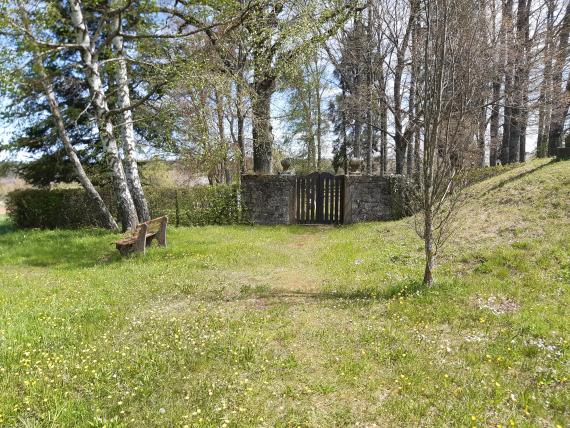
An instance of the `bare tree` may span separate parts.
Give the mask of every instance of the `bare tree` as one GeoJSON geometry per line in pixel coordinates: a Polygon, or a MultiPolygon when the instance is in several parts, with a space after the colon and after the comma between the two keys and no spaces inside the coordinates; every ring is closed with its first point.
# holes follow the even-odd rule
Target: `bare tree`
{"type": "Polygon", "coordinates": [[[483,60],[486,45],[479,27],[483,11],[479,3],[468,0],[422,0],[420,18],[422,55],[418,58],[421,76],[417,90],[418,104],[422,112],[422,119],[418,124],[423,135],[422,165],[418,182],[412,188],[410,197],[416,214],[416,231],[424,241],[425,259],[424,283],[430,285],[433,281],[434,258],[453,231],[453,222],[462,193],[464,171],[470,165],[467,148],[473,144],[477,128],[477,117],[481,108],[480,95],[486,84],[483,60]]]}

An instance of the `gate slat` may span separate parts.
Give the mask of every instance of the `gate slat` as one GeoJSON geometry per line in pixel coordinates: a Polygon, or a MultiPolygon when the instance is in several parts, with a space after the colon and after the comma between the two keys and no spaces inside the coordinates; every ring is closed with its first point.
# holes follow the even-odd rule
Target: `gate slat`
{"type": "Polygon", "coordinates": [[[328,185],[329,179],[328,177],[324,177],[323,184],[323,197],[324,201],[323,214],[323,221],[324,223],[328,223],[328,216],[329,200],[328,195],[329,187],[328,185]]]}
{"type": "Polygon", "coordinates": [[[306,221],[305,214],[305,179],[301,177],[301,192],[300,196],[301,210],[301,216],[300,220],[304,223],[306,221]]]}
{"type": "Polygon", "coordinates": [[[343,222],[344,218],[343,208],[344,192],[344,176],[334,176],[328,173],[313,173],[307,176],[297,177],[295,194],[296,200],[296,222],[302,224],[339,224],[343,222]]]}
{"type": "Polygon", "coordinates": [[[332,177],[330,181],[331,185],[331,193],[330,197],[331,203],[331,210],[330,217],[331,223],[335,223],[334,214],[336,210],[335,197],[336,199],[335,188],[336,190],[335,181],[332,177]]]}
{"type": "Polygon", "coordinates": [[[335,217],[334,219],[335,223],[338,223],[339,218],[339,205],[340,193],[340,189],[338,185],[338,178],[335,177],[334,183],[335,191],[335,211],[334,215],[335,217]]]}
{"type": "Polygon", "coordinates": [[[317,181],[314,176],[311,179],[311,221],[312,223],[316,223],[316,200],[315,202],[316,193],[317,181]]]}
{"type": "Polygon", "coordinates": [[[344,177],[339,177],[338,179],[339,195],[338,201],[339,205],[338,216],[338,222],[343,224],[344,220],[344,177]]]}
{"type": "Polygon", "coordinates": [[[297,214],[297,223],[301,223],[301,178],[297,178],[297,180],[295,180],[295,199],[297,214]]]}

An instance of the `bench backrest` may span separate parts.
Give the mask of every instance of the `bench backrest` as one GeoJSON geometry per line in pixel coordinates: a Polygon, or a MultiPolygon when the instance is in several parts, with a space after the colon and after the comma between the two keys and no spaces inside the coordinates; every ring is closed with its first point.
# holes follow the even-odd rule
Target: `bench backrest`
{"type": "Polygon", "coordinates": [[[147,225],[147,234],[153,233],[157,233],[159,232],[162,225],[167,223],[168,218],[166,217],[168,216],[165,216],[150,220],[144,223],[145,224],[147,225]]]}
{"type": "Polygon", "coordinates": [[[134,230],[127,234],[131,236],[135,237],[139,235],[143,226],[146,226],[145,234],[155,234],[160,231],[163,224],[166,225],[168,221],[168,216],[163,216],[158,218],[147,221],[148,222],[139,223],[134,230]]]}

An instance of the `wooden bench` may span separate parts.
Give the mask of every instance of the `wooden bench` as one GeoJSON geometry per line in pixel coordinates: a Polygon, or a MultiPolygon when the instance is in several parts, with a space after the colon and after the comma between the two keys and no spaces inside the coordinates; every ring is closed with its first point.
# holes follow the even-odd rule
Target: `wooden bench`
{"type": "Polygon", "coordinates": [[[153,239],[157,240],[159,246],[166,246],[166,229],[168,221],[168,216],[164,216],[138,224],[136,228],[132,231],[127,233],[124,238],[116,242],[116,247],[122,256],[126,256],[132,253],[142,252],[143,254],[146,252],[146,248],[150,246],[153,239]]]}

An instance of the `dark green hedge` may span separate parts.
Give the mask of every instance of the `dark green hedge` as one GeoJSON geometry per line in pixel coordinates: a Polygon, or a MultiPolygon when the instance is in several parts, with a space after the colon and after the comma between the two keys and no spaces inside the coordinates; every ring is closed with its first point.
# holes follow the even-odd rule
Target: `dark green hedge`
{"type": "MultiPolygon", "coordinates": [[[[203,186],[191,188],[145,188],[152,218],[168,214],[170,223],[177,226],[190,226],[216,224],[234,224],[241,221],[241,211],[239,195],[239,186],[203,186]]],[[[95,227],[100,226],[95,210],[83,189],[44,190],[38,189],[25,189],[15,191],[8,194],[6,202],[8,213],[14,226],[20,228],[64,228],[95,227]]],[[[110,191],[101,189],[100,194],[115,217],[117,217],[116,205],[110,191]]]]}
{"type": "MultiPolygon", "coordinates": [[[[95,208],[83,190],[77,189],[43,190],[35,189],[23,189],[10,192],[6,198],[6,206],[8,214],[14,226],[18,228],[73,228],[93,226],[100,226],[95,208]]],[[[101,196],[108,202],[112,200],[111,195],[101,192],[101,196]]],[[[114,204],[110,208],[112,212],[116,211],[114,204]]]]}

